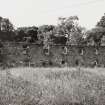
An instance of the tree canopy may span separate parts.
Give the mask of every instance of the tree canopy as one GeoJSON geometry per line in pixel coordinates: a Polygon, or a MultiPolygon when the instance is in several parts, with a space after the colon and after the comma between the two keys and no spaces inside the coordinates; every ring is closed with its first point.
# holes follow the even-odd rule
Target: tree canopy
{"type": "Polygon", "coordinates": [[[90,30],[88,31],[87,32],[87,41],[91,40],[90,41],[90,45],[93,41],[94,45],[96,45],[100,46],[102,43],[102,41],[101,41],[103,37],[104,35],[105,37],[105,13],[104,16],[102,16],[100,20],[98,21],[100,22],[97,22],[96,26],[90,30]]]}
{"type": "Polygon", "coordinates": [[[97,23],[95,27],[90,30],[86,31],[86,29],[80,25],[79,24],[79,20],[78,16],[63,17],[59,17],[58,20],[58,24],[56,25],[43,25],[38,27],[34,26],[26,27],[19,27],[16,29],[15,29],[13,24],[11,23],[9,19],[1,17],[0,18],[0,40],[3,41],[13,41],[24,42],[26,37],[30,37],[30,38],[29,42],[34,43],[39,41],[40,42],[44,44],[52,43],[53,44],[61,44],[84,45],[82,44],[89,45],[96,45],[100,46],[103,42],[102,43],[102,39],[105,35],[105,13],[97,23]]]}

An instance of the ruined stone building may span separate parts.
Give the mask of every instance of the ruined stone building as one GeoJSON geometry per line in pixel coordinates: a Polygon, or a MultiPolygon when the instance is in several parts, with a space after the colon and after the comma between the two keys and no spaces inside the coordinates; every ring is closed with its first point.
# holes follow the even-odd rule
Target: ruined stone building
{"type": "Polygon", "coordinates": [[[64,66],[73,67],[79,66],[88,67],[95,67],[93,66],[104,67],[105,65],[105,46],[99,46],[101,47],[93,46],[85,46],[67,45],[51,45],[45,48],[44,49],[43,45],[37,44],[33,44],[15,43],[10,43],[9,45],[5,44],[4,46],[4,50],[5,58],[6,60],[4,61],[10,64],[14,64],[16,66],[25,66],[42,67],[66,67],[64,66]]]}

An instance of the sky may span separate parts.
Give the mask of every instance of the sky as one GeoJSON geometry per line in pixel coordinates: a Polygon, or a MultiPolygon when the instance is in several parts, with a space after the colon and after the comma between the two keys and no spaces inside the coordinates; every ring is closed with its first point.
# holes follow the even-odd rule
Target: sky
{"type": "Polygon", "coordinates": [[[49,24],[56,25],[58,21],[58,17],[67,17],[77,15],[79,18],[79,24],[82,26],[88,28],[86,29],[90,29],[92,28],[96,25],[97,21],[99,21],[104,14],[105,12],[105,0],[0,0],[0,16],[7,18],[9,18],[11,22],[12,22],[15,27],[30,26],[34,26],[32,25],[38,26],[46,24],[49,24]]]}

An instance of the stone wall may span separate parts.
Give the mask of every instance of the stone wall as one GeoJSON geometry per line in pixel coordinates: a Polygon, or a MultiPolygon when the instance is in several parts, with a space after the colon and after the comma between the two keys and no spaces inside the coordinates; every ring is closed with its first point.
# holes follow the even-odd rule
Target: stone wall
{"type": "Polygon", "coordinates": [[[105,46],[96,47],[94,46],[78,46],[74,45],[70,46],[56,45],[51,45],[49,48],[49,50],[43,49],[44,48],[43,45],[33,44],[28,44],[27,46],[29,47],[26,53],[26,48],[24,48],[25,43],[13,43],[8,45],[6,44],[5,43],[4,50],[5,51],[4,53],[6,56],[6,62],[12,64],[19,66],[21,66],[25,65],[26,62],[28,66],[41,67],[54,67],[59,66],[57,67],[67,66],[71,67],[80,66],[88,67],[101,66],[105,67],[105,46]],[[47,54],[46,52],[47,50],[47,54]]]}

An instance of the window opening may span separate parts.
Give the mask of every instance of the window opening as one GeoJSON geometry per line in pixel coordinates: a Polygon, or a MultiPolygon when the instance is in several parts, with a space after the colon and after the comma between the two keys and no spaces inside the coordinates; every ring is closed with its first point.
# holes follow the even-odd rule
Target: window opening
{"type": "Polygon", "coordinates": [[[79,49],[79,54],[82,55],[84,54],[84,50],[83,49],[79,49]]]}
{"type": "Polygon", "coordinates": [[[75,63],[77,67],[79,64],[79,60],[76,60],[75,63]]]}
{"type": "Polygon", "coordinates": [[[61,61],[61,67],[67,67],[67,63],[63,58],[61,61]]]}
{"type": "Polygon", "coordinates": [[[97,55],[99,54],[98,49],[95,50],[95,51],[96,56],[97,55]]]}
{"type": "Polygon", "coordinates": [[[52,66],[53,64],[53,63],[50,59],[49,61],[49,65],[52,66]]]}
{"type": "Polygon", "coordinates": [[[96,67],[98,64],[98,60],[96,60],[92,62],[92,67],[96,67]]]}
{"type": "Polygon", "coordinates": [[[49,55],[50,54],[49,49],[49,44],[48,46],[44,46],[43,51],[44,49],[44,54],[47,55],[49,55]]]}
{"type": "Polygon", "coordinates": [[[65,54],[66,55],[68,51],[67,47],[66,46],[62,48],[63,50],[63,54],[65,54]]]}
{"type": "Polygon", "coordinates": [[[62,60],[61,63],[62,64],[64,65],[65,64],[65,60],[62,60]]]}

